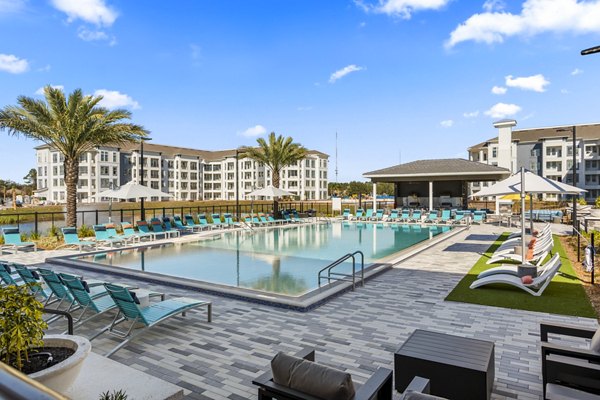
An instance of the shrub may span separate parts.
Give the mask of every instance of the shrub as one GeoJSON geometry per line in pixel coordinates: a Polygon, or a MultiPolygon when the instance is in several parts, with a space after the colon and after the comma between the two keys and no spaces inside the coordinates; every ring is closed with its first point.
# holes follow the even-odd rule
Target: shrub
{"type": "Polygon", "coordinates": [[[578,204],[581,205],[587,205],[587,201],[583,197],[579,197],[577,201],[578,204]]]}
{"type": "Polygon", "coordinates": [[[128,397],[125,391],[120,390],[118,391],[114,391],[110,394],[109,391],[105,392],[100,395],[99,400],[127,400],[128,397]]]}
{"type": "Polygon", "coordinates": [[[58,237],[60,233],[60,229],[57,226],[53,225],[52,225],[48,231],[48,236],[51,237],[58,237]]]}
{"type": "Polygon", "coordinates": [[[23,232],[21,234],[20,232],[20,237],[21,241],[25,242],[28,241],[28,237],[27,233],[23,232]]]}
{"type": "Polygon", "coordinates": [[[38,240],[42,237],[41,236],[40,234],[35,232],[31,232],[30,235],[30,239],[33,240],[38,240]]]}
{"type": "Polygon", "coordinates": [[[78,229],[78,236],[83,238],[88,237],[94,236],[95,234],[92,228],[84,224],[78,229]]]}
{"type": "Polygon", "coordinates": [[[28,285],[8,286],[0,288],[0,323],[0,358],[5,363],[21,371],[23,364],[23,360],[28,360],[28,353],[31,348],[43,346],[43,335],[47,325],[42,316],[43,305],[32,294],[28,285]]]}
{"type": "Polygon", "coordinates": [[[600,208],[600,197],[597,197],[595,201],[595,206],[596,208],[600,208]]]}

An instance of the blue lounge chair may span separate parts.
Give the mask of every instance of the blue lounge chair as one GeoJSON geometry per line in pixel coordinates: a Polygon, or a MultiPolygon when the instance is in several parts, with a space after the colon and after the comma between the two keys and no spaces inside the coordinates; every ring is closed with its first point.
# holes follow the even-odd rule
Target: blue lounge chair
{"type": "Polygon", "coordinates": [[[240,224],[234,221],[233,218],[232,214],[228,213],[225,213],[224,216],[225,224],[226,224],[230,227],[240,227],[240,224]]]}
{"type": "Polygon", "coordinates": [[[180,232],[176,230],[170,230],[168,231],[163,229],[162,223],[160,219],[156,218],[152,218],[150,222],[153,232],[158,235],[163,234],[164,234],[165,239],[167,237],[180,236],[180,232]]]}
{"type": "Polygon", "coordinates": [[[285,219],[276,219],[270,214],[267,215],[267,220],[271,223],[275,225],[281,224],[281,225],[287,222],[285,219]]]}
{"type": "Polygon", "coordinates": [[[410,222],[419,223],[421,222],[422,213],[421,210],[413,210],[411,217],[410,222]]]}
{"type": "Polygon", "coordinates": [[[438,212],[434,210],[435,211],[430,211],[427,217],[424,222],[429,223],[436,223],[438,220],[438,212]]]}
{"type": "Polygon", "coordinates": [[[112,223],[104,224],[105,228],[106,226],[106,232],[107,232],[110,238],[124,240],[126,244],[127,244],[134,241],[134,238],[125,236],[125,235],[118,234],[116,229],[116,225],[112,223]]]}
{"type": "Polygon", "coordinates": [[[163,221],[167,227],[173,223],[172,226],[173,229],[176,229],[182,232],[185,232],[190,233],[194,232],[194,228],[190,227],[187,226],[183,224],[180,217],[178,216],[174,216],[172,220],[172,221],[167,217],[163,217],[163,221]]]}
{"type": "Polygon", "coordinates": [[[150,227],[150,225],[145,221],[137,221],[136,224],[140,232],[151,235],[152,239],[155,240],[159,237],[163,238],[167,238],[167,234],[164,232],[157,232],[153,230],[151,232],[150,227]]]}
{"type": "Polygon", "coordinates": [[[366,214],[364,218],[364,219],[369,220],[373,220],[374,218],[374,210],[372,209],[367,209],[366,214]]]}
{"type": "Polygon", "coordinates": [[[27,282],[18,279],[12,275],[12,271],[11,267],[8,263],[4,262],[0,262],[0,282],[7,286],[19,286],[27,282]]]}
{"type": "Polygon", "coordinates": [[[118,244],[122,245],[126,244],[126,240],[122,238],[112,237],[109,233],[104,225],[94,225],[93,228],[95,233],[96,241],[99,245],[110,245],[111,248],[118,244]]]}
{"type": "Polygon", "coordinates": [[[384,210],[382,209],[378,209],[376,210],[376,214],[373,218],[375,219],[373,220],[379,221],[383,220],[384,212],[384,210]]]}
{"type": "Polygon", "coordinates": [[[294,220],[294,222],[299,222],[301,223],[305,221],[300,217],[298,211],[294,209],[292,209],[291,214],[292,220],[294,220]]]}
{"type": "Polygon", "coordinates": [[[350,219],[350,209],[346,208],[348,209],[344,209],[342,215],[341,214],[342,219],[346,220],[350,219]]]}
{"type": "Polygon", "coordinates": [[[442,210],[440,222],[445,224],[449,222],[450,222],[451,216],[451,212],[449,209],[445,209],[443,210],[442,210]]]}
{"type": "Polygon", "coordinates": [[[484,222],[485,216],[486,215],[484,211],[475,211],[473,214],[473,218],[472,222],[475,224],[480,224],[484,222]]]}
{"type": "MultiPolygon", "coordinates": [[[[58,300],[57,309],[64,301],[68,305],[67,311],[71,310],[75,307],[74,299],[64,285],[58,274],[51,270],[43,268],[38,268],[37,271],[44,281],[51,292],[51,294],[43,305],[47,305],[54,298],[58,300]]],[[[101,285],[90,287],[90,293],[93,298],[100,297],[106,294],[104,289],[101,285]]]]}
{"type": "Polygon", "coordinates": [[[410,220],[410,210],[408,209],[403,209],[402,212],[400,219],[401,222],[409,222],[410,220]]]}
{"type": "Polygon", "coordinates": [[[399,218],[399,212],[397,209],[393,209],[390,214],[387,220],[388,221],[392,222],[396,222],[399,218]]]}
{"type": "Polygon", "coordinates": [[[207,320],[211,323],[212,315],[212,306],[211,302],[181,297],[161,301],[142,308],[137,304],[131,292],[125,287],[106,283],[108,284],[104,285],[110,296],[119,309],[119,312],[111,324],[90,339],[94,338],[106,331],[124,339],[121,343],[111,350],[105,357],[109,357],[124,346],[138,335],[142,333],[163,321],[180,313],[184,314],[188,311],[194,308],[205,306],[207,307],[207,320]],[[130,327],[124,331],[120,331],[115,328],[126,320],[131,322],[130,327]],[[133,329],[137,323],[143,324],[146,328],[137,330],[132,334],[133,329]]]}
{"type": "MultiPolygon", "coordinates": [[[[14,267],[18,275],[21,279],[23,283],[30,285],[30,289],[33,294],[37,296],[38,295],[44,299],[48,299],[52,294],[51,290],[47,288],[43,288],[40,281],[41,278],[37,272],[28,268],[23,265],[17,264],[11,265],[14,267]]],[[[52,301],[46,304],[54,303],[52,301]]]]}
{"type": "Polygon", "coordinates": [[[221,222],[221,218],[220,214],[216,213],[212,213],[211,216],[213,229],[221,229],[225,227],[225,223],[224,225],[222,221],[221,222]]]}
{"type": "Polygon", "coordinates": [[[76,227],[66,227],[61,229],[65,243],[57,248],[60,248],[70,246],[72,247],[75,246],[82,252],[85,247],[92,248],[97,250],[97,242],[93,241],[81,241],[78,236],[76,227]]]}
{"type": "Polygon", "coordinates": [[[204,216],[204,223],[203,225],[202,220],[203,214],[198,214],[198,216],[199,224],[196,224],[195,220],[191,214],[189,214],[184,216],[186,226],[193,228],[196,231],[200,231],[205,229],[209,225],[204,216]]]}
{"type": "Polygon", "coordinates": [[[23,242],[21,239],[21,235],[18,227],[3,227],[2,231],[4,239],[4,245],[0,246],[0,250],[7,249],[14,250],[16,254],[20,250],[29,249],[33,248],[33,251],[37,251],[37,245],[33,242],[23,242]]]}
{"type": "Polygon", "coordinates": [[[152,235],[144,233],[145,232],[136,232],[132,224],[128,222],[123,222],[122,221],[121,226],[123,230],[123,234],[122,236],[129,239],[133,242],[137,241],[141,243],[141,239],[152,240],[152,235]]]}
{"type": "Polygon", "coordinates": [[[356,219],[360,220],[364,218],[364,210],[362,208],[358,208],[356,212],[356,219]]]}

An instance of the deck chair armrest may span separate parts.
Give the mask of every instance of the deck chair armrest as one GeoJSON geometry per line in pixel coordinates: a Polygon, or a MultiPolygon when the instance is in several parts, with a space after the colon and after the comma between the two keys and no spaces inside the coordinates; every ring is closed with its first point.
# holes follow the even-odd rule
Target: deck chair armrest
{"type": "Polygon", "coordinates": [[[354,399],[357,400],[363,400],[382,399],[391,398],[393,391],[393,371],[385,368],[378,368],[365,383],[356,392],[354,399]]]}
{"type": "Polygon", "coordinates": [[[583,359],[593,362],[597,364],[600,363],[600,354],[588,349],[580,348],[575,348],[568,346],[552,343],[542,342],[541,347],[542,356],[542,360],[544,360],[550,355],[556,355],[565,356],[583,359]]]}
{"type": "Polygon", "coordinates": [[[413,379],[405,389],[404,393],[412,391],[413,392],[428,394],[430,393],[430,380],[416,375],[413,379]]]}
{"type": "Polygon", "coordinates": [[[550,322],[540,322],[540,337],[543,342],[548,342],[548,334],[550,333],[582,338],[591,339],[596,331],[591,328],[582,328],[581,326],[566,324],[561,324],[550,322]]]}

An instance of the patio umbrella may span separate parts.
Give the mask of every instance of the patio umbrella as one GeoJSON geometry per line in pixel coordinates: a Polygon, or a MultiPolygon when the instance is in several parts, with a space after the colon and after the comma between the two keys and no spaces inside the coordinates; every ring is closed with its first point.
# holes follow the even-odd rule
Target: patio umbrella
{"type": "Polygon", "coordinates": [[[107,198],[111,199],[111,202],[109,206],[109,222],[111,222],[112,217],[112,199],[125,199],[123,200],[156,197],[160,198],[165,197],[171,198],[173,195],[136,183],[138,182],[131,181],[115,189],[111,189],[102,192],[95,195],[96,198],[107,198]]]}
{"type": "MultiPolygon", "coordinates": [[[[274,198],[284,196],[295,196],[294,194],[278,188],[274,187],[270,185],[270,186],[252,191],[246,196],[253,196],[254,199],[259,196],[270,197],[274,198]]],[[[253,214],[253,201],[251,204],[251,214],[253,214]]]]}
{"type": "MultiPolygon", "coordinates": [[[[522,250],[522,257],[526,256],[525,249],[525,200],[526,194],[542,193],[559,194],[579,194],[587,191],[561,182],[559,182],[543,177],[521,168],[520,172],[513,175],[506,179],[481,190],[469,197],[496,196],[519,194],[521,199],[521,220],[522,234],[521,238],[522,250]]],[[[533,234],[533,215],[530,215],[531,231],[533,234]]],[[[532,209],[532,199],[530,195],[530,203],[532,209]]]]}

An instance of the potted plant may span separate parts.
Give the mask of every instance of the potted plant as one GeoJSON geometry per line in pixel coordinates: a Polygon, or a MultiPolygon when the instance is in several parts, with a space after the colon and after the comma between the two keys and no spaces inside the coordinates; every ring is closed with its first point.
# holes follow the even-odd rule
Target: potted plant
{"type": "Polygon", "coordinates": [[[64,392],[73,382],[81,369],[82,363],[91,350],[91,344],[87,339],[78,336],[58,335],[43,335],[47,325],[43,318],[43,305],[37,301],[27,285],[21,286],[8,286],[0,288],[0,345],[0,360],[22,372],[57,392],[64,392]]]}

